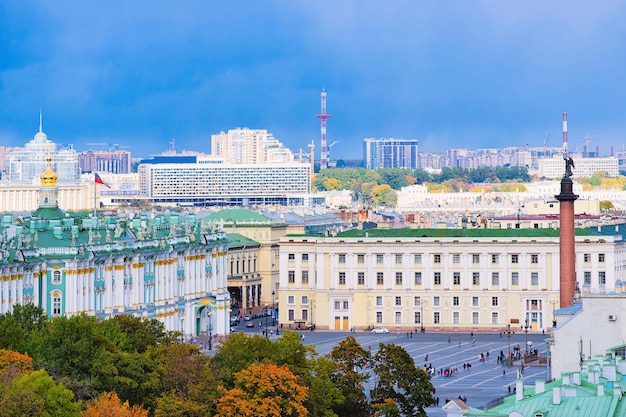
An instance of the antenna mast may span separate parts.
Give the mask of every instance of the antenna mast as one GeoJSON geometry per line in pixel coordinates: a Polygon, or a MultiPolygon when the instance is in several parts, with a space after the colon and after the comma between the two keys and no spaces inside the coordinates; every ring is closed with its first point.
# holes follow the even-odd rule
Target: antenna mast
{"type": "Polygon", "coordinates": [[[333,115],[326,113],[326,98],[327,94],[325,91],[324,87],[321,93],[321,113],[315,116],[321,120],[321,125],[320,129],[321,133],[321,140],[320,163],[320,170],[328,168],[328,162],[327,160],[328,154],[326,138],[326,120],[333,115]]]}
{"type": "Polygon", "coordinates": [[[567,122],[567,112],[565,109],[563,112],[563,158],[566,159],[568,158],[568,143],[567,122]]]}

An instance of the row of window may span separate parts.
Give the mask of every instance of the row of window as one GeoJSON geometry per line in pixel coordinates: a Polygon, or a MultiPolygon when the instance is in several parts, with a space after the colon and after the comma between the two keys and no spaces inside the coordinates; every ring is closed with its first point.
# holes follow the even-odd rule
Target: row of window
{"type": "MultiPolygon", "coordinates": [[[[490,256],[492,264],[500,264],[500,254],[491,254],[490,256]]],[[[530,254],[530,264],[539,264],[539,254],[530,254]]],[[[452,254],[452,260],[453,264],[461,264],[461,254],[452,254]]],[[[520,259],[518,254],[510,254],[510,260],[511,264],[518,264],[520,259]]],[[[433,254],[433,264],[440,264],[442,261],[442,254],[433,254]]],[[[395,264],[402,264],[404,260],[404,254],[395,254],[395,264]]],[[[422,254],[414,254],[414,264],[422,264],[422,254]]],[[[472,254],[472,264],[480,264],[480,254],[472,254]]],[[[380,264],[384,264],[384,254],[376,254],[376,263],[380,264]]],[[[346,262],[346,254],[342,253],[338,255],[338,263],[342,264],[346,262]]],[[[357,254],[357,263],[365,263],[365,254],[357,254]]],[[[591,254],[586,253],[582,256],[585,263],[591,262],[591,254]]],[[[303,262],[308,262],[309,258],[309,253],[304,253],[300,255],[303,262]]],[[[601,253],[598,256],[598,263],[605,263],[605,254],[601,253]]],[[[295,261],[295,253],[288,253],[288,261],[295,261]]]]}
{"type": "MultiPolygon", "coordinates": [[[[435,295],[432,299],[432,305],[435,307],[441,306],[441,297],[435,295]]],[[[422,307],[422,302],[421,297],[417,296],[413,298],[413,307],[422,307]]],[[[394,306],[402,306],[402,296],[394,296],[394,306]]],[[[456,296],[452,296],[452,306],[460,306],[460,297],[456,296]]],[[[493,296],[491,299],[491,306],[496,307],[499,305],[499,297],[493,296]]],[[[472,307],[479,307],[479,297],[475,296],[472,299],[472,307]]],[[[383,296],[376,296],[376,306],[383,306],[383,296]]]]}
{"type": "MultiPolygon", "coordinates": [[[[349,310],[349,305],[348,301],[335,301],[334,306],[335,310],[349,310]]],[[[435,295],[432,299],[432,304],[435,308],[441,305],[441,297],[435,295]]],[[[421,297],[417,296],[413,298],[413,307],[422,307],[422,302],[421,297]]],[[[394,306],[402,306],[402,296],[394,296],[394,306]]],[[[460,306],[460,297],[456,296],[452,296],[452,306],[460,306]]],[[[491,306],[495,307],[499,306],[499,297],[493,296],[491,299],[491,306]]],[[[301,305],[306,305],[309,303],[309,299],[307,295],[302,295],[300,301],[301,305]]],[[[377,307],[383,305],[383,296],[376,296],[375,302],[377,307]]],[[[472,307],[479,307],[479,297],[475,296],[472,299],[472,307]]],[[[295,295],[291,295],[287,297],[287,304],[295,304],[295,295]]]]}
{"type": "MultiPolygon", "coordinates": [[[[455,310],[452,314],[452,324],[461,324],[461,313],[455,310]]],[[[394,313],[394,323],[399,324],[404,324],[402,312],[398,311],[394,313]]],[[[478,311],[471,312],[471,320],[472,324],[480,324],[480,316],[478,311]]],[[[302,309],[300,312],[300,316],[298,319],[305,321],[309,321],[309,313],[308,309],[302,309]]],[[[441,324],[441,312],[433,312],[432,323],[435,324],[441,324]]],[[[499,324],[499,312],[491,312],[491,324],[495,325],[499,324]]],[[[422,324],[422,316],[421,312],[414,312],[413,321],[416,324],[422,324]]],[[[375,319],[377,324],[381,324],[384,323],[382,311],[375,311],[376,318],[375,319]]],[[[295,313],[295,309],[288,309],[287,311],[288,321],[296,321],[295,313]]]]}
{"type": "MultiPolygon", "coordinates": [[[[495,286],[500,285],[500,272],[491,272],[491,285],[495,286]]],[[[441,272],[433,272],[433,286],[442,285],[442,277],[441,272]]],[[[452,285],[461,285],[461,273],[457,271],[452,273],[452,285]]],[[[530,272],[530,285],[539,285],[539,272],[530,272]]],[[[423,285],[422,272],[417,270],[414,274],[414,285],[423,285]]],[[[511,272],[511,286],[519,286],[519,272],[511,272]]],[[[376,272],[376,285],[385,285],[384,272],[376,272]]],[[[403,285],[404,276],[403,272],[395,272],[395,285],[403,285]]],[[[365,285],[365,272],[361,271],[357,273],[357,285],[365,285]]],[[[602,285],[606,284],[606,271],[598,271],[598,283],[602,285]]],[[[308,284],[309,280],[309,271],[305,270],[301,272],[301,284],[308,284]]],[[[346,272],[338,272],[338,285],[346,285],[346,272]]],[[[480,285],[480,272],[472,272],[472,285],[480,285]]],[[[591,271],[584,271],[584,284],[591,284],[591,271]]],[[[294,284],[296,272],[292,270],[288,272],[288,283],[294,284]]]]}
{"type": "MultiPolygon", "coordinates": [[[[452,311],[452,324],[461,324],[461,313],[457,311],[452,311]]],[[[403,312],[397,311],[394,314],[394,324],[404,324],[402,313],[403,312]]],[[[480,324],[480,316],[478,311],[473,311],[471,314],[471,320],[472,324],[480,324]]],[[[441,313],[437,311],[433,312],[432,321],[433,324],[441,324],[441,313]]],[[[491,312],[491,324],[495,325],[499,324],[499,312],[491,312]]],[[[422,316],[420,311],[414,312],[413,321],[416,324],[422,324],[422,316]]],[[[376,323],[381,324],[385,323],[383,319],[383,311],[376,311],[376,323]]]]}

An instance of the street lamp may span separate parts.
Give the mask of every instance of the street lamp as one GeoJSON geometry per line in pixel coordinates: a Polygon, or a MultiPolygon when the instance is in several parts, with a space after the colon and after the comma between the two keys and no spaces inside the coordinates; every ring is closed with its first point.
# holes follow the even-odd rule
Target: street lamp
{"type": "Polygon", "coordinates": [[[553,328],[556,327],[555,310],[555,305],[558,304],[559,300],[550,300],[550,302],[552,305],[552,318],[553,328]]]}
{"type": "Polygon", "coordinates": [[[525,351],[527,356],[528,354],[528,335],[529,327],[528,319],[525,320],[525,324],[523,327],[524,333],[525,331],[525,336],[526,348],[525,351]]]}
{"type": "Polygon", "coordinates": [[[208,337],[208,349],[212,351],[212,313],[210,307],[208,307],[207,315],[208,319],[207,329],[208,337]]]}
{"type": "Polygon", "coordinates": [[[269,334],[267,324],[267,318],[268,306],[266,303],[265,308],[265,335],[267,340],[269,338],[269,334]]]}
{"type": "Polygon", "coordinates": [[[272,296],[272,325],[275,325],[275,317],[274,313],[275,309],[275,305],[274,301],[275,295],[275,291],[273,290],[271,294],[272,296]]]}
{"type": "Polygon", "coordinates": [[[508,356],[506,364],[510,365],[512,364],[511,347],[511,337],[514,333],[511,329],[510,324],[508,324],[506,329],[504,332],[506,335],[508,339],[508,356]]]}

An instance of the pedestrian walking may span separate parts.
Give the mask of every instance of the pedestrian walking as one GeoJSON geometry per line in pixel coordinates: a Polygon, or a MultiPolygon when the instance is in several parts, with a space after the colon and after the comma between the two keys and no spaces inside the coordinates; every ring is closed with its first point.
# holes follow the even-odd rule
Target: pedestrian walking
{"type": "Polygon", "coordinates": [[[503,369],[502,374],[502,378],[505,379],[506,375],[506,371],[507,370],[503,369]]]}

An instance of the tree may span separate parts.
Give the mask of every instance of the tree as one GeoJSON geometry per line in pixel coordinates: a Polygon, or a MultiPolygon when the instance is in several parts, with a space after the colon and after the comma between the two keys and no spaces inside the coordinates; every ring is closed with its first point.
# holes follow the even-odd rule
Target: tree
{"type": "Polygon", "coordinates": [[[287,416],[308,416],[308,411],[303,405],[307,398],[308,391],[307,387],[300,385],[298,377],[291,372],[288,367],[271,364],[255,364],[235,374],[235,387],[225,392],[217,404],[217,416],[250,416],[259,417],[272,416],[276,417],[287,416]]]}
{"type": "MultiPolygon", "coordinates": [[[[224,343],[214,356],[211,362],[211,368],[215,374],[219,376],[222,384],[228,389],[232,388],[234,383],[234,375],[254,363],[259,363],[271,356],[272,342],[265,338],[258,335],[247,337],[241,331],[230,336],[224,343]]],[[[287,332],[282,337],[286,337],[287,332]]]]}
{"type": "Polygon", "coordinates": [[[408,179],[410,172],[409,170],[402,168],[385,168],[376,170],[380,177],[380,184],[386,184],[390,186],[393,190],[398,190],[411,184],[408,179]]]}
{"type": "Polygon", "coordinates": [[[39,417],[57,416],[72,417],[81,417],[81,403],[73,401],[73,393],[61,384],[56,382],[43,370],[38,370],[24,375],[14,381],[11,387],[4,393],[0,399],[3,417],[20,417],[24,416],[39,417]]]}
{"type": "Polygon", "coordinates": [[[604,211],[613,209],[614,207],[613,203],[609,200],[601,200],[600,203],[600,209],[604,211]]]}
{"type": "Polygon", "coordinates": [[[378,378],[377,386],[372,392],[372,403],[383,405],[388,398],[394,401],[402,415],[421,416],[426,417],[425,407],[434,404],[434,399],[432,395],[433,387],[428,374],[423,370],[416,367],[412,358],[403,348],[394,344],[381,344],[374,358],[374,372],[378,378]]]}
{"type": "Polygon", "coordinates": [[[382,205],[390,207],[397,205],[397,194],[388,184],[382,184],[384,185],[379,185],[373,188],[371,192],[371,196],[372,204],[376,206],[382,205]]]}
{"type": "Polygon", "coordinates": [[[323,185],[324,190],[329,191],[342,189],[342,185],[340,181],[335,178],[326,178],[328,179],[324,180],[323,185]]]}
{"type": "Polygon", "coordinates": [[[329,417],[342,416],[336,411],[344,406],[346,400],[342,387],[337,385],[333,376],[336,369],[336,364],[329,359],[321,357],[312,360],[311,373],[311,377],[308,384],[309,394],[305,406],[311,417],[329,417]]]}
{"type": "Polygon", "coordinates": [[[0,348],[3,348],[24,353],[31,350],[32,346],[31,334],[47,326],[48,321],[47,317],[42,308],[31,303],[24,305],[14,305],[11,312],[0,315],[0,348]]]}
{"type": "Polygon", "coordinates": [[[363,372],[358,372],[367,366],[368,362],[368,352],[360,346],[354,337],[349,336],[332,349],[329,356],[336,366],[332,376],[333,381],[336,387],[340,389],[345,398],[344,402],[334,408],[339,416],[353,416],[366,415],[369,407],[367,401],[364,391],[364,382],[368,379],[368,375],[363,372]]]}
{"type": "Polygon", "coordinates": [[[21,354],[21,353],[3,349],[0,349],[0,373],[7,371],[15,370],[20,375],[34,371],[33,370],[33,362],[31,357],[26,354],[21,354]]]}
{"type": "Polygon", "coordinates": [[[121,402],[116,393],[104,392],[91,402],[83,413],[81,417],[148,417],[148,411],[139,406],[130,406],[128,402],[121,402]]]}

